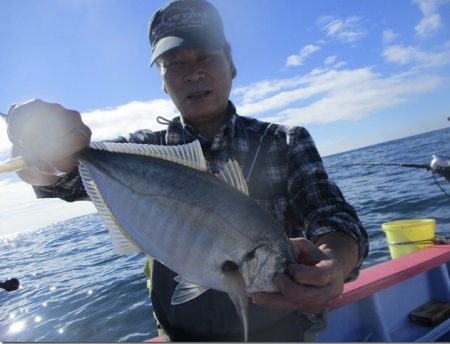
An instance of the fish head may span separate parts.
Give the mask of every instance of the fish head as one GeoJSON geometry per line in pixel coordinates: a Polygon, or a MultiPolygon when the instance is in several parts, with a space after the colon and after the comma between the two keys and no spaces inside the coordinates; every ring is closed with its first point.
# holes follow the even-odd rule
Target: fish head
{"type": "Polygon", "coordinates": [[[274,242],[267,240],[255,244],[245,255],[241,264],[240,271],[246,282],[248,293],[263,291],[268,292],[275,292],[280,290],[273,284],[273,279],[275,275],[285,273],[289,264],[294,263],[296,259],[292,246],[289,241],[274,242]]]}

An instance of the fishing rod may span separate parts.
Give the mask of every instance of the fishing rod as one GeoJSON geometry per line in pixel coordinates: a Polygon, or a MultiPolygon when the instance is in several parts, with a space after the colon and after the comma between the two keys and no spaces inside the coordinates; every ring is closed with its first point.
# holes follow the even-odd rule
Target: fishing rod
{"type": "Polygon", "coordinates": [[[432,172],[434,181],[443,193],[450,199],[450,194],[447,193],[436,179],[436,174],[437,174],[443,177],[450,183],[450,158],[433,154],[430,164],[424,164],[402,163],[363,163],[341,164],[337,164],[330,167],[351,167],[360,166],[377,167],[381,166],[396,167],[404,167],[409,168],[424,169],[432,172]]]}
{"type": "Polygon", "coordinates": [[[347,167],[362,166],[379,167],[377,166],[402,167],[419,168],[429,170],[431,169],[430,165],[424,164],[409,164],[389,163],[355,163],[351,164],[341,164],[330,166],[333,167],[347,167]]]}

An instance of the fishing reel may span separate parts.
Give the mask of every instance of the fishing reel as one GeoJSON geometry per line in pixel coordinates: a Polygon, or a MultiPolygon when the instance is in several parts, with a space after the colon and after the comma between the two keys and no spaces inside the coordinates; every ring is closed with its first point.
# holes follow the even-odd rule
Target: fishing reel
{"type": "Polygon", "coordinates": [[[431,171],[440,175],[445,178],[449,183],[450,181],[450,158],[440,156],[436,155],[433,155],[433,158],[430,164],[430,167],[431,171]]]}

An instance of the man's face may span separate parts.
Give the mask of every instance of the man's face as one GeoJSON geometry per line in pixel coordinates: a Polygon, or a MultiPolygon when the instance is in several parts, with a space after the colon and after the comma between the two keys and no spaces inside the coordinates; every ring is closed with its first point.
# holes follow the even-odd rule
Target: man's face
{"type": "Polygon", "coordinates": [[[231,88],[232,81],[236,75],[236,71],[230,57],[227,57],[223,49],[219,50],[188,48],[177,48],[163,55],[158,62],[163,83],[163,89],[170,97],[186,121],[192,124],[206,122],[213,119],[218,116],[223,116],[227,110],[228,100],[231,88]]]}

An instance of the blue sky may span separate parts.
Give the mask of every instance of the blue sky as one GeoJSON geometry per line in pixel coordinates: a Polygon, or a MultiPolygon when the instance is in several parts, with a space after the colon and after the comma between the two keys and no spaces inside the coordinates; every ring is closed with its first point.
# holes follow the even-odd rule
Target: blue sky
{"type": "MultiPolygon", "coordinates": [[[[231,43],[238,72],[231,98],[241,114],[292,125],[303,125],[310,131],[321,153],[326,155],[445,127],[450,111],[450,0],[348,0],[344,1],[318,0],[212,0],[222,14],[227,38],[231,43]]],[[[1,0],[0,5],[0,112],[7,112],[10,105],[36,98],[58,103],[81,112],[84,120],[92,128],[95,140],[126,134],[140,128],[157,129],[156,116],[174,117],[177,112],[161,88],[161,83],[157,70],[148,68],[150,49],[147,38],[148,18],[165,0],[1,0]]],[[[0,235],[44,225],[65,218],[93,211],[89,203],[65,204],[57,200],[35,201],[30,186],[18,182],[14,175],[0,176],[0,235]]],[[[7,158],[9,147],[4,124],[0,123],[0,161],[7,158]]]]}

